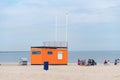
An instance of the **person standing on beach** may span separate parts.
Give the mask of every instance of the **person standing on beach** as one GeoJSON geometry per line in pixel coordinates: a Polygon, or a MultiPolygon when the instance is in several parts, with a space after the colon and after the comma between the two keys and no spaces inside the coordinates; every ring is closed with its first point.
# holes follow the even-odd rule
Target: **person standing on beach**
{"type": "Polygon", "coordinates": [[[80,65],[80,60],[78,58],[78,65],[80,65]]]}
{"type": "Polygon", "coordinates": [[[117,60],[115,60],[114,65],[117,65],[117,60]]]}

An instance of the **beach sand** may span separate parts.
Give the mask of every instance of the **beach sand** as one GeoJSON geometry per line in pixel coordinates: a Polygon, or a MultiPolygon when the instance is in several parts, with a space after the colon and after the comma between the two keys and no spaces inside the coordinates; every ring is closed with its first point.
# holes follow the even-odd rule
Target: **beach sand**
{"type": "Polygon", "coordinates": [[[120,65],[115,65],[117,66],[112,65],[104,66],[105,65],[89,66],[79,66],[75,64],[61,65],[49,65],[49,70],[45,71],[44,69],[43,71],[43,65],[29,65],[25,66],[15,65],[2,64],[0,67],[0,80],[120,80],[120,65]]]}

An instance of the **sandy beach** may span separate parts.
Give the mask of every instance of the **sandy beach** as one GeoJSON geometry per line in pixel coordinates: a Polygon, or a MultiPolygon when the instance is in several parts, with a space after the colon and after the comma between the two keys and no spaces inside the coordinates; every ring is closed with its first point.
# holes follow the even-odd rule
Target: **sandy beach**
{"type": "Polygon", "coordinates": [[[0,80],[120,80],[120,65],[107,65],[107,66],[100,64],[102,65],[92,66],[79,66],[76,64],[60,65],[49,65],[49,70],[47,71],[43,70],[43,65],[30,65],[24,66],[16,65],[6,64],[2,64],[0,67],[0,80]]]}

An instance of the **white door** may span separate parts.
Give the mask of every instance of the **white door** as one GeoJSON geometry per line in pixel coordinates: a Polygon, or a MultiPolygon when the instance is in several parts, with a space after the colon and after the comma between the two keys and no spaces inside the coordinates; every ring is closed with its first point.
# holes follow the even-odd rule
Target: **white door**
{"type": "Polygon", "coordinates": [[[62,52],[58,52],[58,60],[62,60],[63,56],[62,58],[62,52]]]}

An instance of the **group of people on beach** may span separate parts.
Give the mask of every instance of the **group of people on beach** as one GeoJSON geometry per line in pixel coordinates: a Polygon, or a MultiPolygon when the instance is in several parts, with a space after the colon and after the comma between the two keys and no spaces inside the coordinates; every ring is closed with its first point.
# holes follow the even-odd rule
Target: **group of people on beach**
{"type": "Polygon", "coordinates": [[[78,63],[76,64],[81,65],[89,66],[93,66],[97,65],[97,64],[94,59],[88,59],[87,63],[86,60],[82,60],[78,59],[78,63]]]}
{"type": "MultiPolygon", "coordinates": [[[[120,61],[119,57],[118,59],[115,59],[114,64],[115,65],[117,65],[120,61]]],[[[104,62],[104,65],[109,65],[110,63],[109,59],[108,62],[106,59],[104,62]]]]}
{"type": "MultiPolygon", "coordinates": [[[[89,66],[93,66],[97,65],[97,62],[93,59],[88,59],[88,60],[87,62],[84,58],[83,60],[78,59],[77,65],[82,65],[89,66]]],[[[110,63],[114,63],[114,65],[118,65],[116,64],[120,63],[120,59],[118,58],[117,60],[116,58],[114,62],[110,62],[110,60],[106,60],[104,61],[104,65],[110,65],[110,63]]]]}

